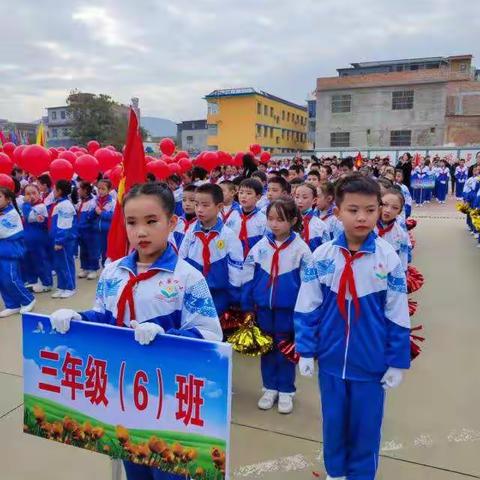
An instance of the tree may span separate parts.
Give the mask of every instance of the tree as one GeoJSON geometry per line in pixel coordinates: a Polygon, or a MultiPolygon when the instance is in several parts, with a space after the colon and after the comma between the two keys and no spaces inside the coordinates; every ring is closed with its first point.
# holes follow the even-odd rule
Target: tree
{"type": "MultiPolygon", "coordinates": [[[[103,145],[109,144],[114,145],[119,151],[123,147],[127,130],[128,122],[128,108],[114,101],[109,95],[84,93],[73,89],[67,99],[67,103],[73,123],[71,136],[79,144],[85,145],[91,140],[97,140],[103,145]]],[[[142,131],[142,136],[147,132],[142,131]]]]}

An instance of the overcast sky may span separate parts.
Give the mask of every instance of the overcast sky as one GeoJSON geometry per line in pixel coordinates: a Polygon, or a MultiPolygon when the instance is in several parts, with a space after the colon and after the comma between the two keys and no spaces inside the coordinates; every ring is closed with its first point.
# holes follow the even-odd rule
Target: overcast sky
{"type": "Polygon", "coordinates": [[[314,88],[317,76],[335,76],[335,68],[348,66],[349,62],[472,53],[480,67],[480,0],[405,0],[398,2],[383,0],[264,0],[110,0],[90,2],[82,0],[14,0],[0,0],[2,15],[2,31],[0,47],[0,117],[15,121],[31,121],[45,114],[44,107],[62,105],[71,89],[111,95],[117,100],[127,104],[132,96],[139,96],[142,114],[167,118],[176,121],[206,117],[206,104],[202,97],[214,89],[252,86],[296,102],[303,102],[314,88]]]}

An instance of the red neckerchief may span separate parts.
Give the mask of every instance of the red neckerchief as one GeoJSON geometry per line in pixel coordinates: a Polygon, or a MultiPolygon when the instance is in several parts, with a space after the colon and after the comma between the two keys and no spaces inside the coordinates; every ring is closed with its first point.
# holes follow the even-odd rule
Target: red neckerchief
{"type": "Polygon", "coordinates": [[[224,225],[226,223],[232,213],[234,209],[233,208],[233,204],[232,206],[229,211],[229,212],[225,214],[222,210],[221,214],[224,225]]]}
{"type": "Polygon", "coordinates": [[[378,236],[383,237],[389,232],[392,230],[395,224],[395,220],[385,227],[382,226],[384,225],[380,222],[377,222],[378,236]]]}
{"type": "Polygon", "coordinates": [[[242,243],[245,258],[246,257],[250,249],[248,242],[248,236],[247,223],[249,219],[251,219],[256,212],[255,208],[253,211],[247,214],[243,213],[243,209],[240,213],[241,221],[241,227],[239,235],[239,238],[242,243]]]}
{"type": "Polygon", "coordinates": [[[269,280],[267,286],[268,288],[272,287],[272,294],[271,298],[274,299],[275,297],[275,289],[279,273],[279,268],[280,252],[288,247],[292,242],[296,238],[292,234],[291,238],[288,239],[279,246],[273,241],[269,240],[270,246],[274,249],[274,253],[272,259],[270,274],[269,280]]]}
{"type": "Polygon", "coordinates": [[[129,272],[130,277],[121,294],[117,306],[117,313],[116,326],[123,326],[126,307],[128,303],[130,315],[130,321],[135,320],[136,316],[133,292],[134,292],[134,287],[141,281],[149,279],[158,273],[158,270],[154,269],[135,275],[129,272]]]}
{"type": "Polygon", "coordinates": [[[309,225],[313,215],[312,213],[308,213],[303,216],[303,226],[302,237],[307,244],[309,243],[310,239],[310,232],[309,225]]]}
{"type": "Polygon", "coordinates": [[[196,217],[191,218],[193,219],[187,220],[185,217],[184,222],[184,233],[186,233],[188,229],[197,219],[196,217]]]}
{"type": "Polygon", "coordinates": [[[97,197],[97,202],[96,202],[98,206],[99,206],[101,210],[104,210],[105,205],[108,203],[109,199],[108,195],[107,195],[103,197],[97,197]]]}
{"type": "Polygon", "coordinates": [[[82,200],[81,199],[80,204],[77,214],[77,220],[80,216],[82,211],[83,206],[87,200],[82,200]]]}
{"type": "Polygon", "coordinates": [[[58,200],[55,200],[47,209],[48,216],[47,225],[48,230],[52,229],[51,228],[53,213],[55,207],[58,203],[58,200]]]}
{"type": "Polygon", "coordinates": [[[345,320],[346,324],[346,334],[349,335],[348,315],[346,311],[346,305],[345,307],[347,289],[350,293],[354,302],[355,312],[355,316],[358,317],[360,310],[360,305],[356,289],[355,280],[352,266],[353,262],[365,254],[362,252],[357,252],[352,256],[349,252],[342,248],[339,248],[345,259],[345,265],[340,278],[337,299],[337,304],[341,314],[345,320]]]}
{"type": "Polygon", "coordinates": [[[195,236],[201,241],[203,245],[202,255],[203,261],[203,274],[205,277],[208,275],[210,268],[210,251],[209,244],[214,238],[218,236],[218,232],[214,231],[209,231],[211,232],[206,233],[202,231],[196,231],[195,236]]]}

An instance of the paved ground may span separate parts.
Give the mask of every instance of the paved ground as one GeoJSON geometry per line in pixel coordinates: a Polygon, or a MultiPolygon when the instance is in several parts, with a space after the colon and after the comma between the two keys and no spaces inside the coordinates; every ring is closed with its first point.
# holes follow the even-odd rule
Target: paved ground
{"type": "MultiPolygon", "coordinates": [[[[458,480],[480,477],[480,385],[478,380],[480,319],[480,249],[475,248],[475,242],[465,229],[463,218],[454,211],[454,203],[451,199],[447,206],[422,207],[415,211],[420,224],[415,231],[417,242],[414,263],[426,277],[426,284],[416,297],[420,305],[414,322],[424,324],[427,339],[422,356],[416,361],[403,386],[389,395],[384,426],[381,464],[378,480],[458,480]]],[[[299,378],[295,413],[289,416],[281,416],[274,412],[260,412],[256,407],[260,384],[257,360],[235,357],[232,439],[233,479],[313,479],[315,471],[323,477],[318,390],[314,381],[299,378]]],[[[111,463],[106,457],[22,434],[22,391],[21,330],[18,316],[0,320],[0,480],[23,480],[34,478],[41,480],[104,480],[111,478],[111,463]]],[[[79,295],[66,301],[54,301],[46,295],[41,296],[37,309],[38,313],[48,313],[61,305],[81,309],[89,308],[94,294],[94,283],[82,279],[79,295]]]]}

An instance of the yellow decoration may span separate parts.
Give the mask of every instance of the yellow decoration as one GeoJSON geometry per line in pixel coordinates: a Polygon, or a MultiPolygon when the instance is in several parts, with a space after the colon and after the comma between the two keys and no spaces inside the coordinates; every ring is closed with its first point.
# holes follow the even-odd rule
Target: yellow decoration
{"type": "Polygon", "coordinates": [[[456,207],[457,211],[464,214],[468,214],[470,210],[468,203],[462,202],[457,202],[456,207]]]}
{"type": "Polygon", "coordinates": [[[269,336],[263,333],[254,323],[253,315],[246,315],[246,321],[238,330],[227,339],[228,342],[232,344],[233,349],[242,354],[250,356],[257,356],[262,355],[270,351],[273,347],[273,339],[269,336]]]}

